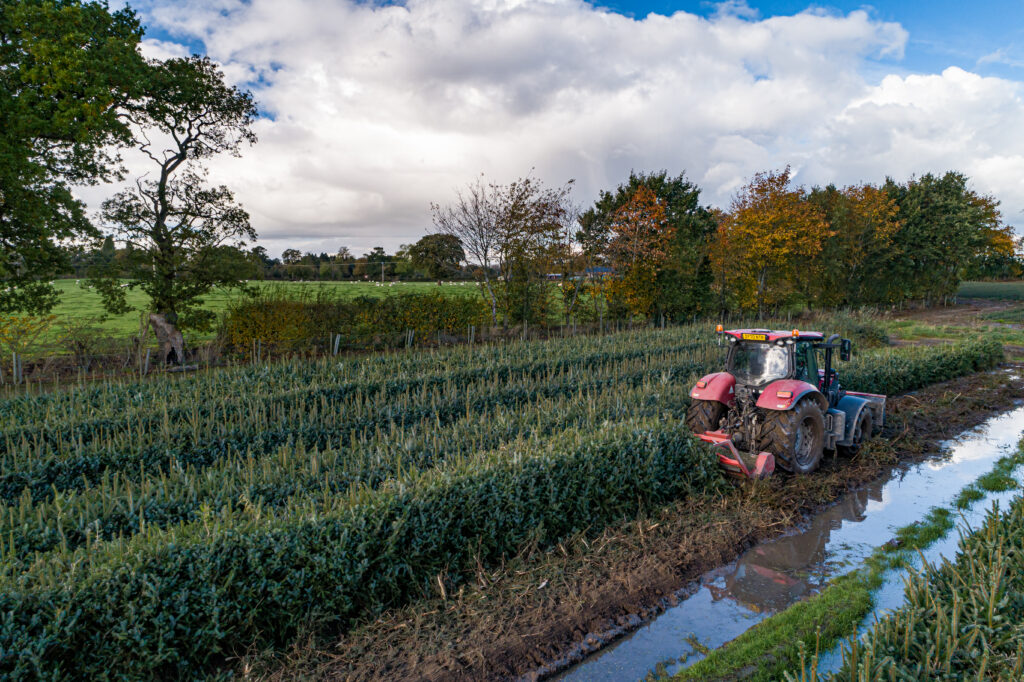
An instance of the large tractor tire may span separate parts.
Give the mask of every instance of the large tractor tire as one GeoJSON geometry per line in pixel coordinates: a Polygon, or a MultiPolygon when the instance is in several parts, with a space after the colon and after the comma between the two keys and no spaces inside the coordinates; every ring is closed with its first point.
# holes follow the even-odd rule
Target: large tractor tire
{"type": "Polygon", "coordinates": [[[825,432],[823,414],[818,404],[814,400],[804,399],[791,410],[787,411],[764,410],[765,421],[762,427],[758,446],[760,450],[769,452],[775,456],[776,462],[781,468],[792,473],[809,474],[818,468],[822,458],[825,432]]]}
{"type": "Polygon", "coordinates": [[[842,445],[837,446],[838,453],[845,456],[852,456],[858,454],[862,447],[863,443],[870,439],[874,432],[873,416],[870,409],[864,408],[860,413],[851,438],[851,444],[846,446],[842,445]]]}
{"type": "Polygon", "coordinates": [[[693,399],[687,410],[685,420],[686,426],[695,434],[718,430],[721,419],[726,413],[726,406],[722,402],[693,399]]]}

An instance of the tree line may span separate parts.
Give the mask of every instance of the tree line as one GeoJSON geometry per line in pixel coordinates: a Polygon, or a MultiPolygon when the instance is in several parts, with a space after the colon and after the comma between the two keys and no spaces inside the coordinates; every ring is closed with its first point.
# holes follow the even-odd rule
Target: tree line
{"type": "MultiPolygon", "coordinates": [[[[464,255],[459,243],[439,235],[426,235],[414,244],[401,245],[395,253],[388,253],[383,247],[377,246],[358,257],[347,247],[340,247],[336,253],[302,251],[294,248],[285,249],[280,257],[272,257],[263,246],[257,245],[247,249],[227,244],[214,256],[223,260],[226,267],[231,267],[241,280],[286,281],[434,281],[445,279],[472,280],[472,269],[462,263],[464,255]]],[[[81,279],[120,260],[130,258],[130,246],[119,247],[109,235],[97,246],[74,250],[70,256],[71,267],[65,276],[81,279]]]]}
{"type": "Polygon", "coordinates": [[[884,306],[913,301],[939,302],[953,295],[964,278],[1021,277],[1024,273],[1020,242],[1002,218],[997,199],[974,191],[963,173],[927,174],[901,182],[887,177],[883,183],[805,188],[794,184],[789,168],[756,174],[736,192],[727,211],[701,204],[699,187],[681,174],[633,172],[615,190],[604,190],[594,204],[583,211],[571,201],[571,182],[552,190],[531,177],[506,185],[471,182],[449,204],[433,206],[436,233],[458,239],[465,249],[466,263],[478,266],[477,276],[494,321],[543,323],[557,299],[547,282],[557,278],[563,314],[605,315],[610,318],[685,319],[693,316],[850,306],[884,306]]]}

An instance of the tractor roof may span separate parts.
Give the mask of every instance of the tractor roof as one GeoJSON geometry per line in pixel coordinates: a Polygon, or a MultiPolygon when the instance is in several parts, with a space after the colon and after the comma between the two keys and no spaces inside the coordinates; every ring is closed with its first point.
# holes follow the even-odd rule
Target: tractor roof
{"type": "Polygon", "coordinates": [[[821,332],[811,331],[798,331],[794,336],[794,330],[743,329],[737,329],[735,330],[725,330],[724,333],[740,340],[745,340],[766,341],[770,342],[782,339],[790,339],[795,338],[801,340],[823,340],[825,335],[821,332]]]}

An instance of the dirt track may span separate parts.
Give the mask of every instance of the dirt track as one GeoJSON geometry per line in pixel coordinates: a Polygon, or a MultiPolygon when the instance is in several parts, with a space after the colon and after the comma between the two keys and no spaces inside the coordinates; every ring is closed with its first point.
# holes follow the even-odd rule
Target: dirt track
{"type": "Polygon", "coordinates": [[[987,314],[1014,310],[1021,307],[1021,302],[995,299],[967,298],[960,298],[956,305],[945,306],[923,307],[915,309],[908,309],[889,314],[896,319],[914,320],[930,324],[940,325],[945,324],[962,324],[967,320],[976,320],[987,314]]]}
{"type": "Polygon", "coordinates": [[[933,455],[943,441],[1024,397],[1024,380],[1010,380],[1005,371],[962,378],[891,399],[887,429],[868,451],[853,460],[829,461],[817,475],[803,478],[777,477],[724,498],[703,498],[686,501],[608,530],[591,539],[579,537],[544,553],[527,551],[497,570],[480,570],[475,583],[443,598],[437,595],[408,608],[388,614],[335,641],[298,644],[286,661],[249,659],[246,666],[255,676],[275,678],[475,680],[516,678],[559,668],[552,662],[567,662],[656,616],[705,571],[730,561],[753,542],[778,535],[847,490],[866,483],[897,461],[933,455]]]}

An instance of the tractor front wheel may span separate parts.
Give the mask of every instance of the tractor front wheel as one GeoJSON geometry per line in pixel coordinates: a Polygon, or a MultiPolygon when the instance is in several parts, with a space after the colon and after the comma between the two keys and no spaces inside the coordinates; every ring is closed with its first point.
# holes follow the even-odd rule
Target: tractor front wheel
{"type": "Polygon", "coordinates": [[[727,408],[722,402],[714,401],[693,399],[687,410],[685,420],[686,425],[694,434],[698,434],[717,430],[727,408]]]}
{"type": "Polygon", "coordinates": [[[804,399],[790,411],[763,411],[765,421],[760,431],[759,449],[769,452],[775,456],[777,464],[786,471],[801,474],[808,474],[817,469],[822,459],[824,440],[824,419],[819,405],[814,401],[804,399]]]}

